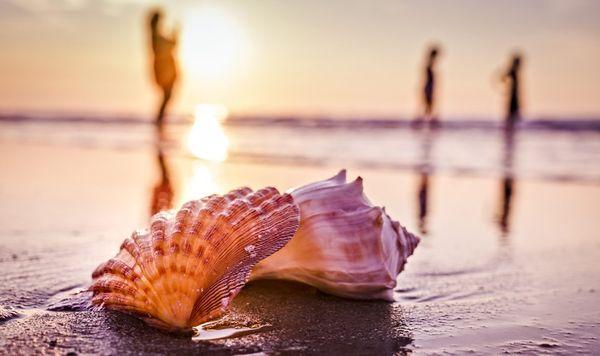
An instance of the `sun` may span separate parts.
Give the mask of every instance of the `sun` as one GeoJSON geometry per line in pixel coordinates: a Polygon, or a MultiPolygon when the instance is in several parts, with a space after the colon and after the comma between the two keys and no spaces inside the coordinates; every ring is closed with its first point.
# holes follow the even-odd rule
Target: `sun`
{"type": "Polygon", "coordinates": [[[240,29],[232,17],[222,9],[204,7],[189,11],[184,17],[184,26],[182,30],[181,47],[181,54],[184,67],[187,74],[194,79],[207,81],[222,80],[229,75],[239,61],[245,47],[245,42],[240,29]]]}

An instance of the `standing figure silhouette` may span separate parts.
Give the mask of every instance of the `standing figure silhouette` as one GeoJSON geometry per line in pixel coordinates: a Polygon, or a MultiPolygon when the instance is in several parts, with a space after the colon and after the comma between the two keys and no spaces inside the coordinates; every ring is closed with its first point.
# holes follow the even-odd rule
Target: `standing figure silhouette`
{"type": "Polygon", "coordinates": [[[161,10],[153,10],[150,14],[150,22],[149,20],[151,39],[151,44],[153,55],[154,80],[162,92],[162,100],[156,118],[156,124],[158,129],[162,134],[166,108],[171,98],[174,85],[177,79],[177,67],[174,54],[177,43],[178,34],[178,30],[173,30],[171,36],[167,36],[163,33],[162,24],[162,19],[163,15],[161,10]]]}
{"type": "Polygon", "coordinates": [[[435,116],[435,85],[436,79],[435,68],[436,60],[439,54],[440,50],[438,46],[434,45],[429,48],[425,64],[423,95],[423,115],[420,120],[426,120],[433,124],[437,124],[437,119],[435,116]]]}
{"type": "Polygon", "coordinates": [[[506,121],[506,129],[511,130],[520,118],[521,112],[520,87],[520,70],[522,58],[519,53],[514,53],[509,68],[503,76],[503,80],[508,84],[508,91],[506,121]]]}

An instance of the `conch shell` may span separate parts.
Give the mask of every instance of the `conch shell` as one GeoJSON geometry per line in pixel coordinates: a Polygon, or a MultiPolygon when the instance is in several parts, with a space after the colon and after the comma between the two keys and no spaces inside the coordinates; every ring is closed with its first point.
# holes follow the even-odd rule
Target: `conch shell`
{"type": "Polygon", "coordinates": [[[299,209],[289,194],[281,194],[274,188],[269,187],[253,192],[248,187],[234,190],[223,196],[214,195],[187,203],[175,214],[161,212],[152,217],[149,229],[135,232],[122,243],[119,254],[99,266],[93,273],[93,283],[90,288],[93,293],[92,301],[94,305],[136,314],[151,325],[170,331],[188,331],[193,327],[222,315],[232,300],[247,281],[252,267],[259,261],[277,251],[289,241],[299,227],[299,209]]]}
{"type": "Polygon", "coordinates": [[[286,246],[276,253],[260,262],[253,270],[251,279],[280,279],[293,280],[311,285],[324,292],[343,297],[359,299],[380,299],[393,301],[393,290],[396,285],[396,277],[403,269],[408,257],[412,254],[419,242],[419,238],[411,233],[387,215],[384,209],[373,205],[363,193],[362,179],[358,177],[354,182],[346,183],[346,171],[342,170],[334,177],[298,188],[291,192],[295,202],[299,204],[301,213],[300,227],[296,234],[286,246]]]}

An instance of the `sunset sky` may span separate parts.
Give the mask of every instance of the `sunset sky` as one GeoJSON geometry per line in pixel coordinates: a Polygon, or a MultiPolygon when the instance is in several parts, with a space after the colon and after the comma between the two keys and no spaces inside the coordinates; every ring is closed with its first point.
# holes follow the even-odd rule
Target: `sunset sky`
{"type": "MultiPolygon", "coordinates": [[[[600,116],[600,1],[555,0],[473,1],[244,0],[222,1],[165,1],[163,6],[171,24],[181,25],[180,62],[183,74],[173,111],[190,114],[198,103],[214,103],[227,106],[231,112],[246,114],[330,115],[337,116],[377,115],[413,117],[417,111],[422,61],[428,44],[435,41],[444,47],[439,63],[439,92],[441,117],[471,117],[496,118],[502,116],[502,90],[496,78],[515,48],[526,54],[523,69],[525,116],[600,116]]],[[[152,85],[148,55],[147,10],[161,1],[127,0],[1,0],[0,5],[0,113],[23,112],[111,113],[149,115],[156,110],[157,93],[152,85]]]]}

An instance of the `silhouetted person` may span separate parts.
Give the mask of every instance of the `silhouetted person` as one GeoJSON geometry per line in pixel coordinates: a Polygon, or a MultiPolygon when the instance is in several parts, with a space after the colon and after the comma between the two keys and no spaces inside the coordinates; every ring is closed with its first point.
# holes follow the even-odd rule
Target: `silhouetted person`
{"type": "Polygon", "coordinates": [[[503,80],[508,84],[508,91],[506,121],[506,129],[512,129],[517,121],[519,120],[521,113],[520,90],[520,78],[521,56],[519,53],[515,53],[512,58],[509,68],[503,76],[503,80]]]}
{"type": "Polygon", "coordinates": [[[428,52],[425,64],[423,92],[423,116],[418,120],[421,121],[426,120],[433,124],[437,124],[437,119],[435,116],[435,88],[436,76],[435,69],[436,61],[440,51],[438,46],[431,46],[428,52]]]}
{"type": "Polygon", "coordinates": [[[150,19],[151,45],[153,53],[153,60],[154,78],[158,86],[162,92],[162,100],[157,114],[156,121],[157,128],[162,132],[165,112],[172,95],[173,87],[177,79],[177,68],[174,54],[178,35],[175,29],[170,36],[164,35],[162,27],[162,12],[159,10],[153,10],[150,15],[150,19]]]}
{"type": "Polygon", "coordinates": [[[498,222],[500,229],[503,234],[507,234],[509,232],[510,228],[511,204],[515,193],[515,184],[513,176],[514,143],[514,134],[511,130],[504,133],[504,146],[502,167],[503,169],[503,175],[500,186],[500,192],[501,198],[500,207],[500,211],[498,215],[498,222]]]}
{"type": "Polygon", "coordinates": [[[160,179],[153,188],[151,204],[151,215],[164,210],[168,210],[172,208],[173,194],[169,173],[162,150],[158,144],[157,149],[157,161],[160,172],[160,179]]]}

